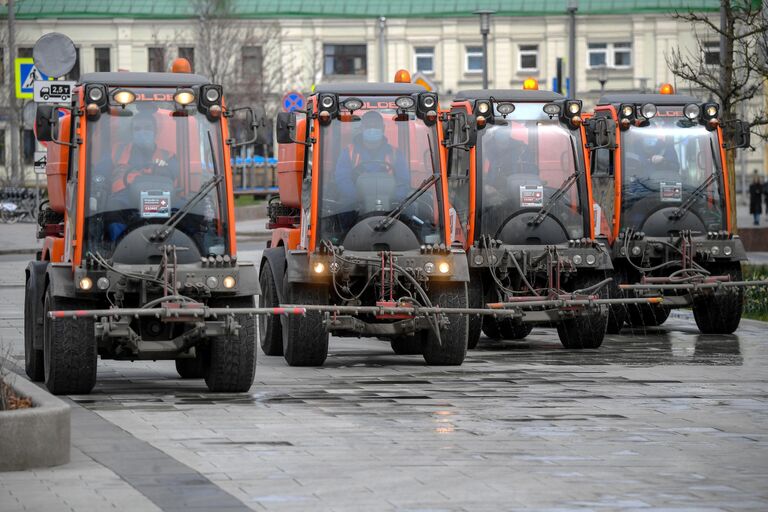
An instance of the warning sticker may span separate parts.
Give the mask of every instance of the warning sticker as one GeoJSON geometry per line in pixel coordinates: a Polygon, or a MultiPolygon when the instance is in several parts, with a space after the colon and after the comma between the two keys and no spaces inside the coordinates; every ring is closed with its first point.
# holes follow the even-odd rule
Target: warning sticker
{"type": "Polygon", "coordinates": [[[660,182],[660,202],[680,202],[682,199],[682,182],[660,182]]]}
{"type": "Polygon", "coordinates": [[[540,186],[520,186],[520,203],[521,207],[543,207],[543,186],[539,185],[540,186]]]}
{"type": "Polygon", "coordinates": [[[140,208],[141,216],[145,218],[170,217],[170,191],[142,191],[140,201],[141,201],[140,208]]]}

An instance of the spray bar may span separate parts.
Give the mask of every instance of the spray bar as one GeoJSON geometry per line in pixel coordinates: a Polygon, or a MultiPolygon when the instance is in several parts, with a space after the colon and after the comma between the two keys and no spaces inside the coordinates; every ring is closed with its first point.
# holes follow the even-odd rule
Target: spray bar
{"type": "Polygon", "coordinates": [[[758,280],[754,281],[722,281],[691,283],[661,284],[645,283],[647,284],[620,284],[619,288],[623,290],[683,290],[712,289],[732,287],[768,286],[768,280],[758,280]]]}
{"type": "Polygon", "coordinates": [[[215,318],[220,315],[224,316],[236,314],[261,315],[306,315],[306,308],[290,306],[290,307],[254,308],[216,308],[200,307],[179,309],[173,308],[117,308],[97,310],[63,310],[51,311],[47,314],[52,320],[71,318],[86,318],[117,317],[122,316],[166,318],[170,319],[187,318],[215,318]]]}

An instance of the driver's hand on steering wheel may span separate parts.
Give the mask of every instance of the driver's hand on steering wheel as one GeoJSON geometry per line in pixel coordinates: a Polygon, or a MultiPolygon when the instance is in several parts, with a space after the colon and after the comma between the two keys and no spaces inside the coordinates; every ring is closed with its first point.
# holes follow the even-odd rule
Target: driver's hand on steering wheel
{"type": "Polygon", "coordinates": [[[664,159],[665,158],[661,155],[654,155],[651,157],[651,161],[653,164],[657,164],[663,161],[664,159]]]}

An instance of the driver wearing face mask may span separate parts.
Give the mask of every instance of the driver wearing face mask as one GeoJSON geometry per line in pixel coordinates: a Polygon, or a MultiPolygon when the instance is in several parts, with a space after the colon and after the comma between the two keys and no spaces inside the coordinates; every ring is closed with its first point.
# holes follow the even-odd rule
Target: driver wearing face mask
{"type": "Polygon", "coordinates": [[[335,174],[337,190],[342,198],[353,198],[358,196],[358,191],[355,184],[358,177],[364,173],[390,173],[394,175],[396,183],[393,200],[399,200],[407,196],[411,189],[409,169],[404,155],[389,144],[386,138],[384,130],[384,121],[380,113],[372,110],[366,112],[362,117],[360,123],[360,131],[349,147],[341,152],[338,160],[335,174]]]}
{"type": "Polygon", "coordinates": [[[671,141],[667,141],[661,137],[645,136],[642,140],[640,147],[633,156],[631,150],[628,156],[636,158],[644,169],[659,171],[680,172],[680,163],[671,141]]]}

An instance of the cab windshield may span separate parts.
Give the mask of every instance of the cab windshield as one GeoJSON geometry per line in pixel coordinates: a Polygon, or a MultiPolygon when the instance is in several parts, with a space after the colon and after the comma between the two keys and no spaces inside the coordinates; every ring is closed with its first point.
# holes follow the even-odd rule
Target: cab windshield
{"type": "Polygon", "coordinates": [[[633,127],[622,133],[622,205],[621,226],[642,229],[648,216],[659,210],[671,207],[675,209],[686,204],[690,214],[699,219],[707,230],[719,230],[723,228],[724,201],[721,181],[719,144],[716,130],[711,132],[696,121],[690,121],[677,110],[659,109],[657,116],[650,120],[647,126],[633,127]]]}
{"type": "Polygon", "coordinates": [[[86,161],[88,181],[85,220],[86,250],[99,253],[103,258],[110,258],[121,241],[133,231],[149,224],[161,225],[194,198],[195,204],[175,227],[185,235],[187,250],[197,256],[225,254],[227,226],[226,214],[222,209],[225,188],[222,179],[223,166],[220,122],[212,122],[193,105],[186,107],[176,106],[169,89],[135,89],[136,101],[123,107],[113,105],[97,119],[87,121],[86,161]],[[216,176],[219,183],[197,200],[196,194],[216,176]]]}
{"type": "Polygon", "coordinates": [[[404,204],[409,204],[396,217],[396,222],[404,224],[413,233],[419,244],[435,244],[443,241],[439,185],[440,169],[436,127],[427,125],[412,112],[398,115],[394,97],[361,97],[363,107],[351,114],[343,109],[339,118],[320,128],[320,147],[321,183],[319,217],[320,223],[319,238],[342,245],[351,228],[365,219],[386,216],[404,204]]]}
{"type": "Polygon", "coordinates": [[[496,111],[493,122],[480,131],[478,146],[477,177],[482,207],[481,218],[481,233],[498,238],[511,219],[521,214],[540,212],[545,205],[551,206],[548,214],[567,234],[568,239],[584,237],[584,219],[580,200],[579,187],[584,183],[581,179],[570,187],[561,197],[550,202],[552,197],[577,170],[583,169],[583,161],[579,158],[580,136],[578,131],[573,132],[563,126],[558,117],[551,118],[543,110],[543,104],[516,104],[514,112],[505,118],[496,111]]]}

